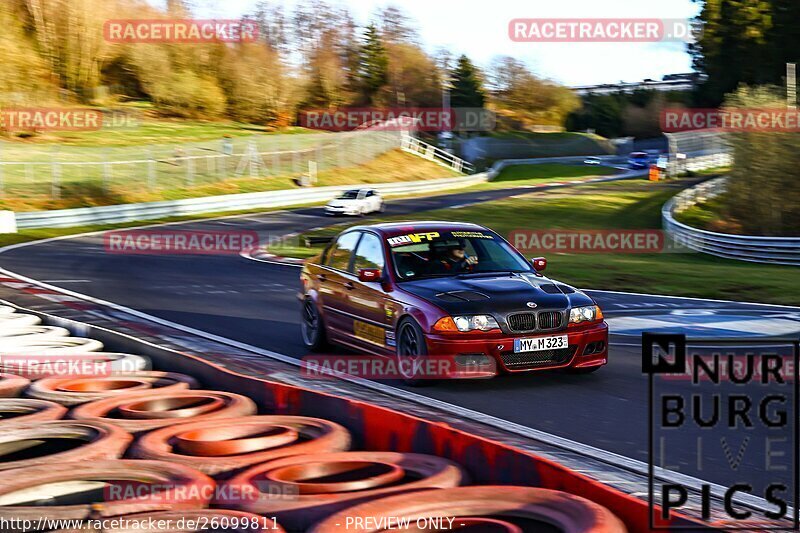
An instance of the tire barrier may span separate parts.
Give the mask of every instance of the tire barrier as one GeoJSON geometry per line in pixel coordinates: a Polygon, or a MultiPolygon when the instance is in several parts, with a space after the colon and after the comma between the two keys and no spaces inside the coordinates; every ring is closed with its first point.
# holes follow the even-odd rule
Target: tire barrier
{"type": "Polygon", "coordinates": [[[12,327],[0,329],[0,351],[5,351],[19,345],[35,340],[59,338],[67,337],[71,333],[66,329],[61,327],[34,325],[28,326],[12,327]]]}
{"type": "Polygon", "coordinates": [[[67,408],[57,403],[42,400],[32,399],[4,398],[0,400],[0,426],[4,431],[6,426],[21,423],[37,422],[62,419],[67,412],[67,408]]]}
{"type": "Polygon", "coordinates": [[[197,380],[191,377],[183,374],[153,371],[141,371],[139,372],[117,373],[110,376],[94,377],[54,377],[44,378],[32,383],[25,393],[27,397],[53,401],[66,406],[73,406],[110,397],[117,397],[121,395],[155,389],[162,393],[199,387],[197,380]]]}
{"type": "Polygon", "coordinates": [[[14,374],[0,373],[0,398],[11,398],[20,396],[23,390],[29,385],[30,381],[23,377],[14,374]]]}
{"type": "Polygon", "coordinates": [[[16,328],[37,325],[41,323],[41,319],[35,315],[18,313],[16,314],[0,315],[0,330],[11,328],[16,328]]]}
{"type": "Polygon", "coordinates": [[[151,391],[121,395],[83,404],[74,408],[70,414],[71,418],[79,420],[96,420],[114,424],[132,433],[142,432],[182,423],[221,418],[233,418],[255,414],[256,408],[255,403],[247,397],[232,393],[204,390],[190,390],[188,391],[151,391]]]}
{"type": "MultiPolygon", "coordinates": [[[[218,509],[191,509],[178,512],[169,511],[137,514],[125,516],[127,527],[123,528],[105,528],[102,533],[179,533],[201,531],[207,533],[285,533],[284,529],[270,518],[244,512],[218,509]],[[148,526],[155,523],[153,527],[148,526]]],[[[88,530],[71,529],[73,530],[56,530],[51,533],[84,533],[88,530]]]]}
{"type": "Polygon", "coordinates": [[[625,533],[626,529],[623,523],[607,509],[584,498],[572,495],[562,491],[527,487],[505,486],[472,486],[396,495],[351,507],[331,516],[311,529],[309,533],[326,533],[341,532],[343,524],[361,523],[360,532],[382,532],[381,519],[408,519],[414,528],[407,531],[429,531],[438,529],[424,529],[432,524],[442,524],[449,529],[465,528],[473,525],[482,527],[481,531],[536,531],[545,529],[544,524],[548,524],[565,533],[625,533]],[[452,527],[447,526],[453,517],[452,527]]]}
{"type": "Polygon", "coordinates": [[[5,471],[0,478],[0,518],[38,521],[42,519],[81,519],[117,516],[156,511],[178,511],[207,507],[215,489],[216,483],[203,473],[184,465],[156,461],[116,460],[41,465],[5,471]]]}
{"type": "Polygon", "coordinates": [[[339,453],[292,456],[274,460],[248,469],[224,483],[221,494],[242,496],[234,500],[216,501],[217,505],[274,517],[289,530],[304,530],[328,516],[345,508],[371,499],[411,491],[456,487],[468,481],[465,471],[454,462],[435,456],[419,454],[386,452],[341,452],[339,453]]]}
{"type": "Polygon", "coordinates": [[[134,437],[116,426],[95,422],[87,422],[64,420],[42,422],[10,424],[3,424],[0,433],[0,471],[46,464],[114,459],[121,457],[134,437]]]}
{"type": "Polygon", "coordinates": [[[177,462],[196,468],[210,475],[226,473],[253,465],[292,455],[340,452],[349,449],[351,440],[349,432],[338,424],[324,420],[299,416],[253,416],[240,418],[193,422],[159,429],[143,435],[133,447],[131,453],[133,457],[177,462]]]}

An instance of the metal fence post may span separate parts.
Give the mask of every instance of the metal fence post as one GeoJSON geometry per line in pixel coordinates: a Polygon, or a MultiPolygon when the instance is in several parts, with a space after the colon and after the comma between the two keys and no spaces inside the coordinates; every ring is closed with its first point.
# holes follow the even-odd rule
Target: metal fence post
{"type": "Polygon", "coordinates": [[[56,150],[53,154],[52,158],[51,169],[52,174],[51,189],[51,196],[54,200],[60,198],[61,165],[58,161],[58,151],[56,150]]]}
{"type": "Polygon", "coordinates": [[[187,170],[187,186],[191,187],[194,185],[195,173],[195,160],[191,153],[191,148],[189,148],[189,152],[187,152],[186,160],[187,164],[186,166],[187,170]]]}
{"type": "Polygon", "coordinates": [[[109,182],[112,178],[112,170],[110,162],[109,157],[108,151],[103,151],[103,189],[108,191],[109,182]]]}
{"type": "Polygon", "coordinates": [[[153,190],[156,186],[156,162],[153,153],[152,147],[149,147],[147,156],[148,162],[148,188],[153,190]]]}
{"type": "Polygon", "coordinates": [[[293,158],[293,162],[292,173],[296,175],[299,171],[299,140],[295,135],[293,138],[293,152],[292,154],[293,158]]]}
{"type": "Polygon", "coordinates": [[[259,158],[258,150],[257,145],[255,141],[251,139],[248,146],[249,172],[251,178],[258,176],[258,165],[257,158],[259,158]]]}

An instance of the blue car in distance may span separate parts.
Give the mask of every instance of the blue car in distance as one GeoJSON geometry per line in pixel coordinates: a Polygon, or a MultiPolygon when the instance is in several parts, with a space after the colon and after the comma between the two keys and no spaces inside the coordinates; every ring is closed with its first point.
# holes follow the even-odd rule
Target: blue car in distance
{"type": "Polygon", "coordinates": [[[650,155],[645,152],[633,152],[629,154],[628,162],[629,168],[634,169],[645,169],[649,168],[650,162],[650,155]]]}

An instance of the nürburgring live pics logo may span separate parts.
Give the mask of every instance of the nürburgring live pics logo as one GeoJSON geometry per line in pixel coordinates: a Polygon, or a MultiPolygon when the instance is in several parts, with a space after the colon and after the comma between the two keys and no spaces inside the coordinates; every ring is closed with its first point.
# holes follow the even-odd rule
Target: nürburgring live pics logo
{"type": "Polygon", "coordinates": [[[642,333],[643,372],[648,375],[649,505],[650,528],[654,530],[696,530],[699,526],[685,526],[679,515],[701,519],[704,525],[729,531],[752,530],[756,523],[759,531],[800,531],[798,516],[798,424],[798,363],[800,344],[797,340],[777,341],[756,348],[733,344],[720,353],[715,346],[700,347],[687,351],[686,335],[642,333]],[[705,480],[713,478],[715,485],[703,480],[699,486],[683,484],[679,475],[655,476],[656,468],[705,480]],[[783,352],[791,345],[791,354],[783,352]]]}

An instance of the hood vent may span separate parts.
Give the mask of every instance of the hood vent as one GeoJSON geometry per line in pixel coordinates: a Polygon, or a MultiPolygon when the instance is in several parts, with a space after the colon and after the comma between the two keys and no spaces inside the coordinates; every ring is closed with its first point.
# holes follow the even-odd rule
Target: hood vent
{"type": "Polygon", "coordinates": [[[546,283],[538,286],[544,292],[548,294],[571,294],[577,292],[572,288],[563,284],[558,284],[546,283]]]}
{"type": "Polygon", "coordinates": [[[489,299],[488,295],[475,291],[461,290],[459,291],[451,291],[437,294],[436,297],[444,301],[452,302],[475,301],[479,301],[489,299]]]}

